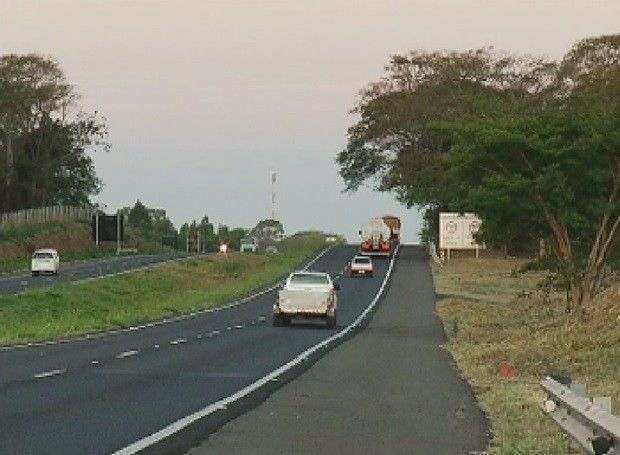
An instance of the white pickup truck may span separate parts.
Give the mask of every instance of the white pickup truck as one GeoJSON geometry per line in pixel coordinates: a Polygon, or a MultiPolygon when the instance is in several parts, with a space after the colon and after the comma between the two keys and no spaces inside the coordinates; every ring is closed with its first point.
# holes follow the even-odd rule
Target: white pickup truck
{"type": "Polygon", "coordinates": [[[279,292],[273,308],[273,325],[277,327],[289,325],[293,317],[320,318],[325,319],[328,328],[336,328],[337,300],[336,291],[340,289],[338,284],[333,282],[328,273],[299,271],[291,274],[283,287],[279,292]]]}

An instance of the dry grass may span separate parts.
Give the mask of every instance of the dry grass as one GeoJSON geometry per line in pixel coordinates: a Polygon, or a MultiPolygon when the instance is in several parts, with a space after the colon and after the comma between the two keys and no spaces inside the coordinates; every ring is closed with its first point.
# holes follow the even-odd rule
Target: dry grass
{"type": "Polygon", "coordinates": [[[490,454],[566,454],[577,453],[555,425],[539,411],[543,396],[537,383],[544,375],[556,373],[569,375],[577,382],[585,383],[592,394],[611,396],[617,409],[620,402],[620,285],[614,286],[598,298],[583,320],[564,314],[564,304],[559,295],[546,300],[536,290],[536,285],[543,277],[541,273],[521,275],[511,273],[523,262],[518,260],[488,259],[479,260],[459,259],[450,262],[446,267],[434,267],[436,289],[441,298],[438,305],[438,312],[452,336],[447,346],[464,374],[477,391],[481,405],[489,417],[494,433],[490,454]],[[501,364],[514,367],[516,376],[506,380],[498,372],[501,364]],[[532,291],[531,297],[524,297],[524,291],[532,291]]]}

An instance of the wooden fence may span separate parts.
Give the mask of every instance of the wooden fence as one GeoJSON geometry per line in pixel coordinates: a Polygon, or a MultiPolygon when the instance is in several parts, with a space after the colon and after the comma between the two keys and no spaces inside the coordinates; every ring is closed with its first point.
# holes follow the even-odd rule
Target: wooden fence
{"type": "Polygon", "coordinates": [[[26,224],[30,224],[54,220],[86,220],[90,219],[92,212],[91,208],[68,206],[50,206],[31,209],[25,209],[13,212],[4,213],[0,213],[0,228],[17,226],[26,224]]]}

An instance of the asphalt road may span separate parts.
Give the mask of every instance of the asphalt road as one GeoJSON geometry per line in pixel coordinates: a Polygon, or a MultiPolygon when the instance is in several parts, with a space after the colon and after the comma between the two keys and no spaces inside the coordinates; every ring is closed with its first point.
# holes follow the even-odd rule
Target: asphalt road
{"type": "MultiPolygon", "coordinates": [[[[243,388],[289,361],[294,357],[337,331],[325,329],[321,323],[299,323],[287,328],[271,327],[270,311],[276,291],[270,291],[240,305],[170,323],[65,343],[22,348],[0,349],[0,453],[71,454],[111,453],[243,388]]],[[[378,273],[371,279],[342,279],[339,300],[339,327],[351,323],[367,306],[379,288],[388,266],[387,261],[377,261],[378,273]]],[[[338,246],[330,250],[313,265],[312,269],[338,274],[356,251],[353,246],[338,246]]],[[[168,448],[166,452],[188,450],[187,440],[181,439],[175,450],[168,448]]]]}
{"type": "Polygon", "coordinates": [[[487,448],[488,440],[485,418],[477,406],[470,388],[460,377],[449,355],[439,346],[445,342],[443,328],[434,313],[435,299],[428,261],[422,248],[404,247],[399,254],[387,293],[366,329],[322,358],[304,374],[277,391],[258,407],[225,425],[200,446],[191,450],[188,455],[247,454],[425,454],[458,455],[480,453],[487,448]]]}
{"type": "Polygon", "coordinates": [[[29,273],[20,273],[0,276],[0,295],[13,294],[21,292],[29,288],[50,286],[56,283],[79,281],[91,278],[106,276],[176,259],[180,256],[162,255],[136,255],[104,258],[63,263],[61,258],[60,272],[57,276],[43,275],[34,277],[29,273]]]}

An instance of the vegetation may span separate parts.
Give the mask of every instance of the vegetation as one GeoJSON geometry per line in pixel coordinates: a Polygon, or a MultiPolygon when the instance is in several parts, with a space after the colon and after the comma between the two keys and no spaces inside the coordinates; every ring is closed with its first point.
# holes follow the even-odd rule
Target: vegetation
{"type": "Polygon", "coordinates": [[[44,289],[34,289],[18,295],[0,297],[0,344],[8,344],[65,337],[106,329],[119,328],[211,307],[232,301],[273,283],[294,268],[306,262],[325,246],[325,239],[323,234],[300,234],[280,241],[278,254],[247,254],[237,253],[189,259],[151,269],[79,284],[63,284],[44,289]]]}
{"type": "Polygon", "coordinates": [[[30,224],[14,227],[0,229],[0,273],[10,272],[29,269],[31,253],[36,249],[53,246],[58,250],[63,263],[67,261],[105,256],[116,253],[115,247],[104,247],[97,249],[92,241],[90,223],[86,222],[68,220],[66,221],[50,221],[43,223],[30,224]]]}
{"type": "Polygon", "coordinates": [[[493,428],[493,439],[489,454],[565,455],[583,453],[570,448],[569,441],[555,423],[540,411],[544,396],[537,382],[547,374],[568,375],[576,382],[587,384],[589,393],[611,397],[616,404],[620,402],[620,334],[618,327],[620,312],[617,303],[620,296],[620,285],[613,285],[596,298],[596,304],[581,322],[566,320],[562,297],[537,286],[545,275],[539,272],[513,273],[526,261],[503,259],[457,259],[433,270],[437,292],[441,298],[438,307],[438,312],[451,336],[447,347],[468,380],[473,386],[493,428]]]}
{"type": "Polygon", "coordinates": [[[34,54],[0,56],[0,211],[6,211],[60,204],[75,205],[87,205],[91,195],[98,193],[100,189],[100,181],[96,176],[90,152],[97,150],[109,150],[106,126],[101,117],[80,112],[75,113],[77,95],[65,78],[63,71],[55,61],[34,54]]]}
{"type": "Polygon", "coordinates": [[[601,289],[606,270],[612,265],[620,216],[620,34],[581,41],[558,62],[527,57],[498,54],[488,49],[463,52],[413,52],[392,57],[385,77],[367,87],[354,111],[360,114],[360,120],[350,129],[347,147],[337,157],[348,190],[354,190],[370,178],[379,190],[394,191],[403,203],[428,207],[425,239],[435,238],[437,213],[441,210],[476,211],[484,220],[480,236],[488,245],[531,251],[540,239],[548,239],[551,247],[545,266],[557,274],[557,282],[566,288],[573,308],[583,309],[601,289]]]}

